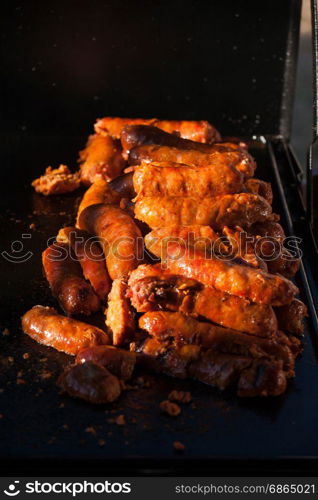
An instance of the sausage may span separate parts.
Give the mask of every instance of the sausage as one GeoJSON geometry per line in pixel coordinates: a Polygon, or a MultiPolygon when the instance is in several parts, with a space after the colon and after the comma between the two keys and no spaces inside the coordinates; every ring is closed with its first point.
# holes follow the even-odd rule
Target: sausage
{"type": "Polygon", "coordinates": [[[195,319],[178,312],[167,312],[160,311],[156,312],[149,312],[143,315],[139,321],[139,327],[160,340],[173,339],[174,343],[178,346],[185,344],[195,344],[207,349],[212,349],[216,352],[246,356],[254,358],[266,358],[278,360],[282,360],[284,369],[289,376],[294,376],[294,357],[289,347],[278,342],[275,338],[265,339],[242,333],[229,329],[207,323],[200,322],[195,319]]]}
{"type": "Polygon", "coordinates": [[[58,380],[58,385],[72,397],[82,399],[90,403],[97,404],[101,404],[110,403],[118,399],[122,391],[122,387],[119,379],[108,371],[105,367],[91,362],[90,362],[68,366],[60,376],[58,380]]]}
{"type": "Polygon", "coordinates": [[[259,396],[263,397],[270,396],[278,396],[285,392],[287,385],[286,375],[282,369],[282,363],[280,360],[275,362],[264,359],[252,362],[254,363],[241,373],[238,383],[237,395],[240,397],[254,397],[259,396]]]}
{"type": "Polygon", "coordinates": [[[137,146],[131,149],[129,155],[129,164],[133,166],[145,162],[168,161],[201,167],[206,166],[212,167],[216,165],[231,165],[241,172],[245,178],[253,177],[256,167],[256,163],[246,150],[238,147],[237,145],[228,144],[224,145],[222,143],[209,146],[210,152],[204,152],[194,149],[183,149],[180,147],[175,147],[152,145],[137,146]]]}
{"type": "Polygon", "coordinates": [[[206,197],[214,197],[226,194],[237,193],[244,191],[243,176],[240,172],[230,165],[216,165],[212,168],[208,167],[193,167],[181,164],[170,162],[154,162],[149,164],[145,163],[137,167],[134,172],[133,179],[134,189],[137,194],[137,199],[146,196],[185,196],[201,198],[206,197]]]}
{"type": "Polygon", "coordinates": [[[90,136],[85,148],[81,151],[79,160],[80,164],[80,174],[82,183],[89,186],[96,180],[101,179],[108,181],[113,179],[122,173],[126,163],[121,153],[122,151],[121,145],[119,140],[115,140],[108,136],[104,136],[96,134],[90,136]]]}
{"type": "Polygon", "coordinates": [[[79,227],[97,236],[105,254],[107,267],[110,276],[112,280],[126,276],[136,267],[141,263],[143,255],[143,240],[139,229],[127,212],[113,205],[99,204],[86,207],[81,213],[78,222],[79,227]]]}
{"type": "Polygon", "coordinates": [[[92,362],[103,366],[109,370],[113,374],[124,380],[129,380],[133,373],[136,361],[136,355],[132,352],[106,345],[100,345],[83,349],[79,352],[76,358],[76,363],[81,363],[92,362]]]}
{"type": "Polygon", "coordinates": [[[51,289],[53,295],[58,301],[63,310],[69,315],[82,314],[88,315],[100,309],[100,300],[89,283],[85,281],[80,264],[76,260],[69,246],[63,243],[54,243],[45,250],[42,254],[42,260],[44,272],[51,289]]]}
{"type": "Polygon", "coordinates": [[[135,207],[135,217],[148,224],[149,227],[154,228],[172,225],[209,225],[216,230],[221,230],[225,225],[230,226],[237,226],[248,227],[257,221],[265,220],[271,213],[271,208],[265,199],[257,195],[246,193],[239,193],[210,198],[199,199],[188,197],[145,197],[137,201],[135,207]]]}
{"type": "Polygon", "coordinates": [[[266,199],[266,201],[270,204],[272,204],[273,198],[273,194],[271,186],[271,184],[262,180],[254,178],[250,178],[246,180],[245,186],[248,192],[259,195],[266,199]]]}
{"type": "Polygon", "coordinates": [[[201,317],[226,327],[245,332],[261,337],[270,337],[277,332],[277,320],[272,307],[268,305],[252,303],[246,299],[225,293],[209,286],[205,286],[195,280],[172,274],[167,270],[162,269],[161,263],[154,265],[141,265],[131,273],[128,283],[129,287],[128,291],[132,304],[138,312],[143,312],[161,310],[177,311],[197,317],[201,317]]]}
{"type": "Polygon", "coordinates": [[[77,214],[77,222],[76,224],[78,228],[78,223],[79,217],[82,211],[88,206],[100,203],[115,204],[119,204],[121,199],[121,195],[111,188],[109,183],[102,179],[94,182],[90,187],[85,193],[80,203],[77,214]]]}
{"type": "Polygon", "coordinates": [[[130,200],[136,196],[136,193],[134,189],[133,182],[133,172],[129,172],[119,176],[115,179],[114,179],[109,183],[109,187],[113,190],[120,194],[122,197],[127,198],[130,200]]]}
{"type": "Polygon", "coordinates": [[[57,237],[57,242],[65,243],[71,245],[76,257],[80,264],[85,278],[89,281],[102,302],[106,299],[111,287],[111,281],[105,263],[105,257],[98,242],[91,237],[86,231],[80,230],[73,227],[65,227],[59,230],[57,237]]]}
{"type": "Polygon", "coordinates": [[[199,121],[184,121],[168,120],[146,119],[137,119],[105,117],[96,121],[95,126],[95,131],[99,134],[109,134],[113,137],[119,139],[122,129],[127,125],[153,125],[169,133],[179,134],[183,138],[204,143],[217,142],[222,138],[216,128],[208,122],[203,120],[199,121]]]}
{"type": "Polygon", "coordinates": [[[281,276],[268,273],[264,271],[240,264],[234,261],[226,261],[214,257],[206,259],[202,253],[185,249],[180,257],[180,249],[171,245],[167,256],[166,263],[168,269],[174,274],[179,274],[189,278],[195,279],[208,286],[212,286],[221,291],[234,295],[245,298],[260,304],[266,304],[277,306],[288,304],[300,290],[289,280],[281,276]]]}
{"type": "Polygon", "coordinates": [[[37,305],[24,314],[22,318],[22,328],[24,332],[39,343],[56,349],[71,355],[76,355],[84,348],[92,347],[98,345],[105,345],[111,343],[108,334],[96,327],[74,319],[60,315],[54,308],[37,305]]]}
{"type": "Polygon", "coordinates": [[[279,307],[275,308],[275,311],[280,329],[288,332],[295,335],[302,335],[304,331],[304,325],[303,320],[308,314],[306,305],[301,301],[297,299],[293,299],[289,304],[279,307]]]}
{"type": "Polygon", "coordinates": [[[112,333],[114,345],[119,345],[126,344],[132,340],[132,336],[135,331],[135,322],[129,300],[126,295],[127,291],[127,283],[125,279],[119,278],[113,281],[112,288],[108,300],[108,306],[106,312],[106,324],[112,333]]]}

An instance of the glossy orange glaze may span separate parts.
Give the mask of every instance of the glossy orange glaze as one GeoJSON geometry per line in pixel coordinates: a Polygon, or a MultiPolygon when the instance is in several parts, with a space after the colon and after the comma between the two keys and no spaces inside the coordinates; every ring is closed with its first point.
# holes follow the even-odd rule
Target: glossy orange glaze
{"type": "Polygon", "coordinates": [[[33,339],[42,344],[53,347],[58,350],[75,356],[80,350],[84,348],[102,344],[109,344],[110,340],[108,334],[96,327],[77,320],[60,315],[54,308],[37,305],[24,314],[22,318],[22,330],[33,339]]]}
{"type": "Polygon", "coordinates": [[[92,205],[100,203],[115,204],[119,204],[121,199],[121,195],[112,189],[107,181],[101,179],[94,182],[85,193],[80,203],[77,214],[77,228],[78,226],[78,220],[81,213],[86,207],[92,205]]]}

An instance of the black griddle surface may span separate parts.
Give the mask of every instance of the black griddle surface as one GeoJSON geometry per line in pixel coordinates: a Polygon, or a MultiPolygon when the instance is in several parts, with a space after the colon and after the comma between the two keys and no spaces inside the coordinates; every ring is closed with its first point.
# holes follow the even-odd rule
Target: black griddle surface
{"type": "MultiPolygon", "coordinates": [[[[89,471],[89,464],[113,466],[118,475],[127,462],[130,472],[153,473],[155,469],[168,473],[177,464],[223,464],[249,460],[251,465],[261,460],[279,461],[318,458],[317,424],[318,420],[318,363],[312,340],[313,329],[310,318],[306,323],[305,346],[304,353],[296,364],[296,378],[290,381],[286,393],[278,398],[239,400],[231,391],[221,392],[199,383],[146,374],[151,386],[126,392],[116,403],[108,406],[92,406],[62,395],[54,382],[63,365],[72,358],[49,348],[41,346],[22,333],[20,326],[20,316],[35,304],[56,305],[42,274],[41,255],[48,238],[55,236],[60,226],[72,223],[81,192],[59,197],[46,198],[33,192],[30,183],[49,164],[67,163],[75,168],[76,153],[83,143],[82,138],[44,138],[6,139],[3,143],[2,167],[1,226],[2,251],[10,252],[11,243],[16,240],[23,241],[25,251],[31,251],[34,255],[24,263],[9,263],[2,253],[0,257],[2,285],[1,314],[1,327],[9,329],[9,336],[0,336],[0,388],[0,421],[2,465],[19,463],[23,470],[36,459],[39,472],[48,463],[85,464],[85,471],[89,471]],[[192,394],[193,404],[182,406],[182,413],[177,419],[160,414],[159,404],[173,389],[189,390],[192,394]],[[187,447],[182,457],[173,450],[173,441],[180,441],[187,447]],[[125,415],[126,425],[120,427],[111,421],[121,414],[125,415]],[[29,358],[24,360],[23,353],[29,353],[29,358]],[[35,229],[28,228],[34,222],[35,229]]],[[[257,176],[272,182],[275,196],[274,209],[283,214],[267,147],[258,142],[252,152],[258,162],[257,176]]],[[[14,254],[19,257],[24,253],[19,251],[14,254]]]]}

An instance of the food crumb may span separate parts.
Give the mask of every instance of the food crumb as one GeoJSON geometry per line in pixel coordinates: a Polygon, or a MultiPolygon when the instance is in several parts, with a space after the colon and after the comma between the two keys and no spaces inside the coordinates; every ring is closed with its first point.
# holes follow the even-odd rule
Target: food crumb
{"type": "Polygon", "coordinates": [[[174,441],[176,442],[173,442],[173,446],[174,450],[178,452],[182,452],[185,451],[185,445],[182,443],[178,441],[174,441]]]}
{"type": "Polygon", "coordinates": [[[165,400],[161,402],[159,406],[160,406],[161,411],[169,415],[170,416],[177,416],[181,413],[181,409],[179,405],[168,400],[165,400]]]}
{"type": "Polygon", "coordinates": [[[18,385],[22,385],[27,383],[26,382],[23,378],[17,378],[16,380],[16,384],[18,385]]]}
{"type": "Polygon", "coordinates": [[[5,336],[9,336],[10,334],[10,330],[7,328],[6,328],[2,331],[2,335],[5,336]]]}
{"type": "Polygon", "coordinates": [[[99,439],[98,442],[99,446],[101,447],[105,446],[106,442],[104,439],[99,439]]]}
{"type": "Polygon", "coordinates": [[[33,223],[32,222],[29,226],[30,229],[33,230],[36,228],[36,225],[33,223]]]}
{"type": "Polygon", "coordinates": [[[60,402],[59,408],[64,408],[65,406],[66,405],[62,402],[61,404],[60,402]]]}
{"type": "Polygon", "coordinates": [[[24,358],[22,359],[29,359],[30,356],[29,353],[24,353],[22,357],[24,358]]]}
{"type": "Polygon", "coordinates": [[[63,424],[62,427],[63,429],[68,430],[69,428],[68,424],[63,424]]]}
{"type": "Polygon", "coordinates": [[[14,358],[12,356],[8,356],[7,360],[11,363],[13,363],[14,362],[14,358]]]}
{"type": "Polygon", "coordinates": [[[122,414],[117,417],[116,416],[115,422],[117,425],[122,426],[126,425],[125,416],[122,414]]]}
{"type": "Polygon", "coordinates": [[[174,401],[180,403],[189,403],[192,401],[192,397],[190,392],[186,391],[181,391],[173,390],[169,393],[168,398],[170,401],[174,401]]]}
{"type": "Polygon", "coordinates": [[[85,431],[85,432],[90,433],[94,435],[96,435],[96,431],[94,427],[90,426],[86,428],[85,431]]]}

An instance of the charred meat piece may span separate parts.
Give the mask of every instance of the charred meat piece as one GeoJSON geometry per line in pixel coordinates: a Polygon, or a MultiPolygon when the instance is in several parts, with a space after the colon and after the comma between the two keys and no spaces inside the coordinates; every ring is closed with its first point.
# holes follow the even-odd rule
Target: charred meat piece
{"type": "Polygon", "coordinates": [[[238,396],[242,397],[271,396],[278,396],[285,392],[287,384],[286,375],[283,370],[281,361],[277,361],[275,362],[266,359],[254,361],[252,365],[241,373],[238,384],[238,396]]]}
{"type": "Polygon", "coordinates": [[[113,205],[101,204],[87,206],[81,213],[78,222],[79,227],[97,236],[105,254],[107,267],[110,277],[113,279],[124,277],[128,275],[130,271],[137,267],[142,260],[143,248],[142,244],[143,242],[140,230],[128,213],[120,208],[113,205]]]}
{"type": "Polygon", "coordinates": [[[82,349],[78,354],[76,358],[76,363],[83,363],[92,362],[105,367],[113,374],[117,376],[122,380],[127,380],[131,378],[135,367],[136,359],[135,353],[111,346],[102,345],[82,349]]]}
{"type": "Polygon", "coordinates": [[[134,189],[133,182],[133,172],[129,172],[119,176],[115,179],[114,179],[109,183],[109,187],[115,191],[120,194],[120,196],[129,200],[130,200],[136,196],[136,193],[134,189]]]}
{"type": "Polygon", "coordinates": [[[68,366],[60,376],[58,380],[58,385],[72,397],[82,399],[90,403],[97,404],[103,404],[115,401],[120,395],[122,390],[120,381],[116,376],[112,374],[103,366],[90,362],[68,366]]]}
{"type": "Polygon", "coordinates": [[[293,299],[289,304],[279,307],[275,308],[275,311],[280,329],[296,335],[302,335],[304,331],[304,325],[303,320],[307,315],[307,308],[303,302],[297,299],[293,299]]]}
{"type": "Polygon", "coordinates": [[[257,221],[265,220],[271,213],[271,208],[264,198],[257,195],[246,193],[239,193],[220,196],[213,198],[206,198],[200,199],[188,197],[145,197],[137,201],[135,208],[135,217],[148,224],[149,227],[154,228],[172,225],[209,225],[216,230],[221,230],[225,225],[230,226],[234,226],[238,225],[247,228],[257,221]]]}
{"type": "Polygon", "coordinates": [[[104,136],[96,134],[90,136],[85,148],[81,151],[79,160],[80,164],[80,175],[82,183],[89,186],[95,181],[99,179],[103,179],[109,181],[120,175],[125,167],[125,161],[121,153],[122,151],[121,145],[119,140],[115,140],[108,136],[104,136]]]}
{"type": "Polygon", "coordinates": [[[91,237],[86,231],[80,230],[73,227],[64,227],[59,232],[57,236],[57,242],[68,244],[70,245],[77,259],[80,263],[84,276],[91,284],[97,294],[102,301],[106,299],[111,287],[111,281],[106,268],[104,255],[98,242],[91,237]]]}
{"type": "Polygon", "coordinates": [[[68,314],[82,314],[89,315],[100,308],[100,300],[93,288],[83,277],[82,269],[71,250],[69,244],[59,243],[54,243],[45,250],[42,254],[42,260],[45,276],[50,286],[53,295],[59,302],[63,310],[68,314]]]}
{"type": "Polygon", "coordinates": [[[138,119],[106,117],[96,121],[95,128],[96,132],[103,135],[108,134],[115,138],[120,138],[122,130],[127,125],[155,125],[156,127],[169,133],[176,134],[181,137],[186,139],[190,139],[197,142],[208,143],[218,141],[221,139],[219,132],[208,122],[203,120],[199,121],[184,121],[168,120],[146,119],[138,119]]]}
{"type": "Polygon", "coordinates": [[[255,162],[246,150],[234,144],[215,144],[209,147],[209,152],[204,152],[196,150],[196,148],[190,149],[185,149],[181,146],[175,147],[152,145],[137,146],[131,149],[128,160],[130,165],[137,165],[143,162],[174,162],[199,167],[208,166],[211,168],[222,165],[231,165],[243,174],[245,178],[253,177],[256,166],[255,162]]]}
{"type": "Polygon", "coordinates": [[[167,268],[174,274],[178,274],[190,278],[195,279],[208,286],[212,286],[221,291],[240,297],[246,298],[254,302],[261,304],[267,304],[277,306],[288,304],[298,292],[297,288],[292,282],[281,276],[272,274],[232,261],[227,261],[213,257],[206,259],[202,253],[197,251],[192,252],[188,249],[184,250],[180,257],[180,249],[171,245],[169,251],[166,262],[167,268]]]}
{"type": "Polygon", "coordinates": [[[271,206],[273,199],[273,194],[271,186],[271,184],[262,180],[254,178],[250,178],[246,180],[245,186],[248,192],[259,195],[266,199],[266,200],[271,206]]]}
{"type": "Polygon", "coordinates": [[[137,194],[137,199],[146,196],[185,196],[201,198],[206,197],[214,197],[229,194],[242,192],[244,187],[243,180],[243,176],[240,172],[230,165],[216,165],[212,167],[193,167],[177,163],[169,162],[155,162],[151,163],[143,163],[135,169],[133,177],[134,189],[137,194]]]}
{"type": "Polygon", "coordinates": [[[33,339],[42,344],[53,347],[58,350],[71,355],[76,355],[81,349],[98,345],[105,345],[111,343],[108,334],[96,327],[61,315],[53,308],[36,305],[22,316],[22,330],[33,339]]]}
{"type": "Polygon", "coordinates": [[[277,331],[277,321],[272,307],[268,305],[255,304],[246,299],[227,294],[208,286],[203,285],[195,280],[172,274],[168,271],[162,269],[160,264],[155,265],[142,265],[132,272],[129,281],[129,294],[133,305],[138,312],[143,312],[161,310],[177,311],[205,318],[220,325],[256,335],[260,337],[269,337],[277,331]]]}
{"type": "Polygon", "coordinates": [[[113,336],[113,341],[114,345],[121,345],[129,342],[132,340],[132,336],[135,330],[135,320],[131,308],[129,299],[127,297],[127,284],[126,280],[122,278],[118,278],[113,281],[112,288],[108,300],[108,306],[106,312],[106,324],[111,331],[113,336]]]}
{"type": "Polygon", "coordinates": [[[200,322],[195,319],[180,313],[157,311],[159,312],[149,312],[143,315],[139,321],[139,327],[150,335],[161,340],[173,340],[173,343],[178,347],[184,344],[193,344],[198,345],[205,349],[211,349],[216,352],[246,356],[257,359],[262,358],[266,358],[283,361],[283,367],[289,377],[294,375],[294,357],[288,346],[278,342],[275,337],[268,339],[264,339],[218,326],[207,323],[200,322]]]}
{"type": "Polygon", "coordinates": [[[111,188],[109,183],[104,180],[96,180],[85,193],[80,203],[77,214],[77,227],[80,214],[85,208],[91,205],[102,203],[119,205],[121,199],[121,195],[111,188]]]}
{"type": "Polygon", "coordinates": [[[52,195],[63,194],[71,192],[79,188],[81,182],[79,174],[77,173],[72,174],[68,167],[65,165],[60,165],[59,168],[54,169],[50,166],[45,169],[45,174],[34,180],[32,184],[36,192],[46,195],[52,195]]]}

